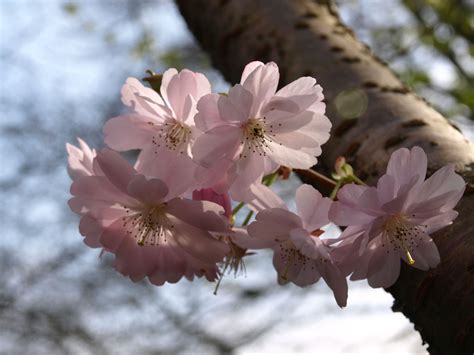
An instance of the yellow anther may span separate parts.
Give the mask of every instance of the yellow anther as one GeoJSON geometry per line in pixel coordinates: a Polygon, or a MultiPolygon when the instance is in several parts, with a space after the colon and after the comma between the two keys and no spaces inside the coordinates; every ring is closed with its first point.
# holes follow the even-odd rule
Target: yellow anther
{"type": "Polygon", "coordinates": [[[413,265],[415,262],[415,261],[412,257],[409,251],[406,248],[406,255],[408,259],[409,265],[413,265]]]}

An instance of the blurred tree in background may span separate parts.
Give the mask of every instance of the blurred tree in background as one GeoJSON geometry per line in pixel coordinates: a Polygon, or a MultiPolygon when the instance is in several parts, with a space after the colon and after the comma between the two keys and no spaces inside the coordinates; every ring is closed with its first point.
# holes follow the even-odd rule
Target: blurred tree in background
{"type": "MultiPolygon", "coordinates": [[[[26,1],[3,0],[0,4],[1,61],[0,122],[2,167],[0,171],[0,222],[3,228],[0,243],[0,353],[17,354],[31,353],[40,354],[84,353],[88,354],[205,352],[210,353],[228,353],[245,350],[266,349],[259,339],[271,339],[277,344],[286,344],[288,351],[323,349],[325,330],[308,326],[322,319],[334,320],[330,327],[343,327],[337,308],[324,288],[318,286],[302,290],[292,287],[278,288],[268,255],[262,260],[250,257],[247,263],[248,277],[237,280],[227,276],[217,297],[212,295],[213,285],[201,281],[157,288],[143,282],[134,284],[112,270],[110,257],[84,247],[77,231],[77,220],[67,209],[69,181],[66,172],[65,141],[74,142],[77,135],[83,137],[93,146],[100,147],[102,122],[122,112],[119,89],[128,76],[144,77],[146,68],[159,72],[169,67],[188,68],[207,73],[216,91],[226,90],[227,85],[189,35],[171,0],[61,1],[26,1]],[[291,329],[299,330],[303,325],[318,332],[310,337],[291,333],[291,329]]],[[[390,64],[405,82],[463,128],[472,132],[474,101],[474,40],[474,4],[468,0],[339,0],[338,4],[343,20],[382,58],[390,64]]],[[[385,328],[387,345],[375,333],[356,339],[337,340],[341,350],[363,351],[370,349],[422,350],[419,338],[401,315],[397,317],[399,328],[385,328]]],[[[347,324],[361,324],[365,321],[375,327],[379,315],[389,318],[390,297],[360,286],[349,301],[347,324]]],[[[287,199],[293,194],[294,182],[280,187],[287,199]]]]}
{"type": "Polygon", "coordinates": [[[337,2],[347,23],[362,39],[368,43],[374,52],[388,63],[399,75],[403,81],[431,103],[446,117],[451,118],[474,120],[474,2],[469,0],[402,0],[393,7],[394,1],[362,0],[341,0],[337,2]],[[389,11],[399,20],[386,22],[389,11]]]}

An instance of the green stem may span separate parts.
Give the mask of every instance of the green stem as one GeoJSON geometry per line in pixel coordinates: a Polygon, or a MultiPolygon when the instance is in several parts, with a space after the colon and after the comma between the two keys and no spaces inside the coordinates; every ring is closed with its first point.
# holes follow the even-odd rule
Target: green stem
{"type": "Polygon", "coordinates": [[[298,174],[303,176],[306,177],[312,181],[317,181],[324,185],[328,186],[335,187],[337,183],[336,181],[312,169],[294,169],[294,171],[298,174]]]}
{"type": "Polygon", "coordinates": [[[245,204],[242,202],[240,202],[232,211],[232,215],[234,216],[243,208],[245,204]]]}
{"type": "Polygon", "coordinates": [[[334,200],[336,196],[338,191],[342,185],[343,183],[342,179],[340,180],[338,180],[336,184],[329,197],[332,200],[334,200]]]}
{"type": "Polygon", "coordinates": [[[254,213],[255,212],[251,210],[247,215],[242,225],[243,226],[249,225],[248,224],[254,213]]]}
{"type": "Polygon", "coordinates": [[[351,175],[351,179],[355,182],[360,185],[368,185],[365,182],[360,179],[355,175],[351,175]]]}
{"type": "Polygon", "coordinates": [[[266,176],[262,179],[262,183],[267,186],[270,186],[277,180],[278,176],[278,172],[276,172],[266,176]]]}

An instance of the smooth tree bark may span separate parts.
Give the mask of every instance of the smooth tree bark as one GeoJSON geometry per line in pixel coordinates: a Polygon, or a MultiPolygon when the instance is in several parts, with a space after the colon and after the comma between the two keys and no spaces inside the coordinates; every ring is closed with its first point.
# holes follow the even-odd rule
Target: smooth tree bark
{"type": "Polygon", "coordinates": [[[474,145],[461,134],[458,129],[402,83],[383,61],[376,57],[366,45],[357,40],[352,31],[342,23],[331,0],[175,0],[190,29],[227,80],[232,83],[239,82],[243,67],[252,60],[275,61],[280,69],[282,86],[301,76],[314,76],[323,87],[327,105],[327,114],[333,123],[332,138],[323,147],[323,154],[317,168],[330,172],[337,156],[345,156],[355,169],[357,174],[371,185],[384,172],[391,152],[400,147],[422,146],[429,158],[429,174],[449,162],[455,162],[457,170],[468,182],[466,192],[457,208],[459,215],[454,224],[435,234],[434,238],[441,254],[441,264],[435,269],[425,272],[403,265],[400,277],[396,284],[387,290],[394,298],[393,311],[400,311],[413,322],[432,354],[471,354],[474,350],[474,223],[474,195],[473,190],[474,145]]]}

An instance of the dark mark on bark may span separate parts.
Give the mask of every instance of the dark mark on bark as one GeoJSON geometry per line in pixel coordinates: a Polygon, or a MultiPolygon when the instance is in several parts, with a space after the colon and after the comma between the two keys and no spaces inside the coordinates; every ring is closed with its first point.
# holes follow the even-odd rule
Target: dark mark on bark
{"type": "Polygon", "coordinates": [[[424,121],[420,119],[413,119],[407,122],[402,123],[401,126],[406,128],[411,127],[419,127],[427,125],[428,124],[424,121]]]}
{"type": "Polygon", "coordinates": [[[386,150],[401,143],[406,140],[407,137],[406,136],[398,135],[388,139],[385,144],[384,147],[386,150]]]}
{"type": "Polygon", "coordinates": [[[454,123],[452,121],[448,121],[451,126],[458,131],[462,133],[461,129],[454,123]]]}
{"type": "Polygon", "coordinates": [[[320,34],[319,37],[321,40],[327,40],[328,38],[329,37],[325,34],[320,34]]]}
{"type": "Polygon", "coordinates": [[[332,52],[342,52],[343,50],[343,48],[338,46],[331,46],[330,49],[332,52]]]}
{"type": "Polygon", "coordinates": [[[354,63],[361,62],[361,59],[358,57],[353,57],[345,56],[341,58],[341,61],[348,63],[354,63]]]}
{"type": "Polygon", "coordinates": [[[319,16],[315,13],[309,10],[302,16],[307,19],[318,18],[319,16]]]}
{"type": "Polygon", "coordinates": [[[310,28],[310,24],[306,23],[308,22],[303,21],[299,21],[294,25],[295,29],[302,30],[310,28]]]}
{"type": "Polygon", "coordinates": [[[357,120],[355,119],[347,119],[343,121],[342,121],[334,131],[335,135],[339,137],[343,135],[357,123],[357,120]]]}
{"type": "Polygon", "coordinates": [[[439,145],[437,142],[431,141],[430,140],[430,145],[431,147],[435,147],[439,145]]]}
{"type": "Polygon", "coordinates": [[[406,94],[404,93],[409,93],[410,91],[410,89],[406,87],[402,87],[404,86],[400,87],[396,87],[392,88],[391,92],[395,93],[406,94]]]}
{"type": "Polygon", "coordinates": [[[389,92],[399,94],[405,94],[411,92],[409,91],[411,90],[406,87],[396,87],[382,86],[380,90],[383,92],[389,92]]]}
{"type": "Polygon", "coordinates": [[[365,81],[363,84],[364,87],[369,88],[374,88],[378,87],[378,84],[376,82],[372,81],[365,81]]]}

